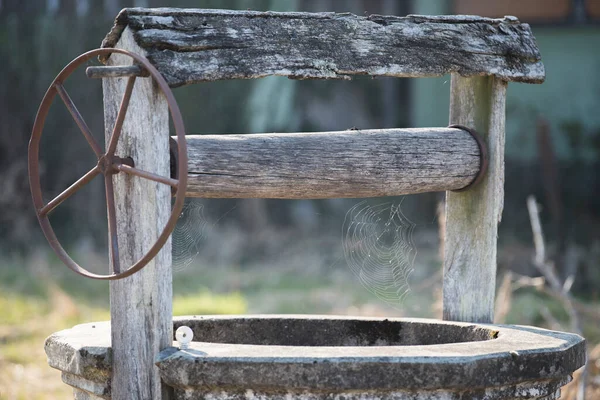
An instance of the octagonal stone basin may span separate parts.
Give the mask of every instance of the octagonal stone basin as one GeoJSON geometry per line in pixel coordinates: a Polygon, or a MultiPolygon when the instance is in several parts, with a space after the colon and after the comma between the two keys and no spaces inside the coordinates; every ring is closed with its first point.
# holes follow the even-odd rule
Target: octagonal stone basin
{"type": "MultiPolygon", "coordinates": [[[[444,400],[457,399],[556,399],[560,397],[560,387],[569,382],[573,372],[585,364],[585,342],[581,336],[531,327],[461,323],[422,319],[368,318],[321,316],[274,316],[241,316],[179,317],[174,320],[174,330],[185,324],[194,331],[194,340],[185,351],[180,349],[177,342],[159,354],[157,362],[162,379],[174,389],[174,399],[376,399],[414,400],[429,399],[444,400]]],[[[76,399],[110,399],[110,383],[111,363],[109,322],[80,325],[53,335],[45,342],[49,364],[63,371],[63,380],[75,388],[76,399]]]]}

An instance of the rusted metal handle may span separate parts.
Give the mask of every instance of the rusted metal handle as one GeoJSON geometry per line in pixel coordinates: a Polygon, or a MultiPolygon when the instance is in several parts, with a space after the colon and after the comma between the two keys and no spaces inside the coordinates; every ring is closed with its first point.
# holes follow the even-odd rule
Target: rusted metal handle
{"type": "Polygon", "coordinates": [[[76,58],[61,71],[49,87],[41,103],[35,120],[29,147],[28,159],[30,184],[35,211],[42,230],[52,248],[65,265],[80,275],[95,279],[110,280],[124,278],[138,271],[154,258],[167,241],[175,226],[183,208],[187,183],[187,150],[183,120],[175,99],[168,85],[160,73],[144,57],[121,49],[105,48],[90,51],[76,58]],[[57,207],[98,175],[104,175],[106,193],[110,247],[113,271],[104,275],[92,273],[79,265],[69,256],[59,242],[47,217],[57,207]],[[177,137],[176,143],[170,138],[171,153],[175,155],[175,162],[171,164],[170,176],[166,177],[136,168],[135,161],[130,157],[121,157],[115,154],[135,82],[137,76],[149,76],[154,79],[166,98],[177,137]],[[119,173],[124,173],[170,186],[175,199],[170,217],[158,238],[147,253],[133,265],[125,269],[120,266],[118,243],[115,200],[112,176],[119,173]],[[46,118],[52,103],[57,94],[61,98],[97,157],[97,165],[47,204],[43,201],[39,169],[39,148],[46,118]],[[109,143],[105,151],[94,138],[91,131],[65,89],[63,83],[75,70],[90,59],[117,52],[133,58],[134,65],[110,67],[89,67],[86,71],[89,77],[100,78],[129,77],[109,143]]]}
{"type": "Polygon", "coordinates": [[[129,77],[149,77],[150,73],[139,65],[133,65],[129,66],[91,66],[86,68],[86,77],[94,79],[110,78],[129,77]]]}

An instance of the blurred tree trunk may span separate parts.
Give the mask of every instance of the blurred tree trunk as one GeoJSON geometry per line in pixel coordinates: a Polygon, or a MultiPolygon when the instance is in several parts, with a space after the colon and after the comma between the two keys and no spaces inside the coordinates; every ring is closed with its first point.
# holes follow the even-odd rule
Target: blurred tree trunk
{"type": "MultiPolygon", "coordinates": [[[[272,77],[254,81],[252,91],[249,96],[247,115],[248,124],[253,132],[264,132],[290,129],[292,124],[296,81],[272,77]]],[[[249,238],[253,246],[259,246],[262,239],[258,233],[266,228],[269,220],[266,199],[243,199],[240,204],[240,213],[245,230],[250,233],[249,238]]],[[[268,9],[274,11],[295,11],[297,7],[297,0],[271,0],[268,5],[268,9]]]]}
{"type": "Polygon", "coordinates": [[[123,8],[121,4],[121,0],[104,0],[103,4],[104,8],[104,14],[105,18],[110,19],[114,19],[117,15],[119,11],[123,8]]]}
{"type": "MultiPolygon", "coordinates": [[[[111,15],[110,19],[98,18],[97,3],[92,5],[89,0],[3,0],[0,9],[0,39],[0,55],[4,61],[0,66],[0,73],[3,78],[0,87],[0,169],[4,172],[0,176],[0,180],[3,190],[0,196],[0,237],[4,246],[12,251],[19,249],[27,249],[41,237],[31,203],[27,173],[27,145],[38,106],[50,83],[65,65],[80,53],[98,46],[111,25],[115,15],[111,15]]],[[[78,130],[59,99],[52,108],[45,125],[42,153],[43,157],[40,161],[43,188],[48,194],[64,189],[77,178],[76,172],[95,160],[89,157],[85,143],[78,142],[78,130]]],[[[103,188],[76,196],[63,204],[51,217],[54,226],[61,238],[74,239],[98,235],[97,226],[105,223],[95,210],[102,206],[103,188]],[[88,224],[72,224],[71,221],[86,221],[88,224]]],[[[73,87],[70,93],[89,125],[96,125],[94,121],[102,123],[101,92],[96,93],[92,85],[85,81],[73,87]]]]}

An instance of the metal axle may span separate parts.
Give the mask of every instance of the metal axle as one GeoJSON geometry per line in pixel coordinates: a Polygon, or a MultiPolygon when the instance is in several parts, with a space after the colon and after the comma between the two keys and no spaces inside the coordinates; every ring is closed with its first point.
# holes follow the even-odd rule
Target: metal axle
{"type": "Polygon", "coordinates": [[[142,67],[138,65],[132,65],[130,66],[91,66],[86,68],[86,77],[94,79],[108,78],[129,77],[147,77],[151,75],[142,67]]]}

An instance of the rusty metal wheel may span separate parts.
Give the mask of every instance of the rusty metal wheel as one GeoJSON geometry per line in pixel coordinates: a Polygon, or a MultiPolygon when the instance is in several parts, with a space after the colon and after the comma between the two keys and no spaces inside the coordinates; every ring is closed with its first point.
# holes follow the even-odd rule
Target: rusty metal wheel
{"type": "Polygon", "coordinates": [[[33,129],[28,152],[29,178],[35,211],[44,234],[55,253],[69,268],[79,274],[93,279],[110,280],[125,278],[142,269],[157,254],[168,239],[176,224],[184,204],[187,181],[187,155],[184,124],[179,108],[167,83],[158,71],[142,56],[121,49],[105,48],[92,50],[77,57],[60,72],[49,87],[39,107],[33,129]],[[115,152],[135,82],[136,76],[129,77],[112,133],[107,149],[103,150],[92,134],[89,128],[62,84],[76,69],[94,57],[109,55],[113,53],[120,53],[132,58],[133,65],[138,65],[146,76],[152,77],[166,98],[177,137],[177,162],[176,178],[162,176],[135,168],[133,159],[116,156],[115,152]],[[51,225],[48,216],[54,209],[98,175],[104,175],[106,193],[110,252],[113,266],[111,273],[105,275],[92,273],[79,265],[70,257],[59,242],[51,225]],[[119,173],[129,174],[170,186],[175,196],[171,215],[159,237],[145,255],[134,264],[126,269],[120,268],[115,203],[112,176],[119,173]],[[52,103],[57,94],[62,100],[95,154],[97,159],[97,165],[48,203],[43,201],[39,170],[39,147],[46,118],[52,103]]]}

